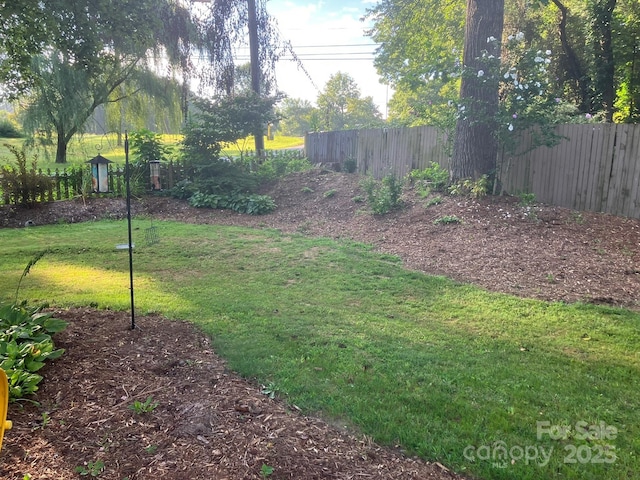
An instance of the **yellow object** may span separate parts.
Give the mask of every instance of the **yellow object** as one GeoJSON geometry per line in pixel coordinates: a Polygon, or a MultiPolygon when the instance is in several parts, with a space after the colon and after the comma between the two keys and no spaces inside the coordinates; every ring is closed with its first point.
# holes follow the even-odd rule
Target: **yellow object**
{"type": "Polygon", "coordinates": [[[8,408],[9,395],[8,380],[6,374],[4,370],[0,368],[0,451],[2,447],[2,442],[4,435],[5,430],[8,430],[12,428],[12,423],[10,420],[6,420],[8,408]]]}

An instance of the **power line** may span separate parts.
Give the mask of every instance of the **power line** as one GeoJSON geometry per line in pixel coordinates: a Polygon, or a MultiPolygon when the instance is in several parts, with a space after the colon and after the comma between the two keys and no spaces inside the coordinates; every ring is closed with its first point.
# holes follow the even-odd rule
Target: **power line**
{"type": "MultiPolygon", "coordinates": [[[[315,58],[307,58],[302,55],[298,57],[298,60],[311,61],[373,61],[375,57],[343,57],[339,58],[335,57],[315,58]]],[[[282,61],[293,61],[297,59],[289,57],[282,57],[277,60],[282,61]]],[[[244,62],[250,59],[247,57],[234,57],[235,60],[244,62]]]]}
{"type": "Polygon", "coordinates": [[[321,48],[328,47],[326,48],[341,47],[354,47],[365,46],[369,47],[374,46],[379,46],[382,44],[376,43],[361,43],[357,44],[331,44],[309,45],[294,45],[293,48],[321,48]]]}

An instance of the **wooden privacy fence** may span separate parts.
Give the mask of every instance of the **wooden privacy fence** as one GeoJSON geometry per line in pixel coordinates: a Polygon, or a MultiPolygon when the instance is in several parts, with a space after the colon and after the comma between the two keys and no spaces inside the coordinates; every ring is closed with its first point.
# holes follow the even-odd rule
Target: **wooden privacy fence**
{"type": "MultiPolygon", "coordinates": [[[[553,147],[540,147],[512,158],[500,157],[498,174],[506,190],[511,193],[526,192],[535,193],[537,199],[542,202],[574,209],[596,211],[636,218],[640,218],[640,125],[624,124],[582,124],[578,125],[560,125],[555,131],[564,138],[559,144],[553,147]]],[[[524,135],[521,142],[522,151],[526,151],[532,140],[530,135],[524,135]]]]}
{"type": "MultiPolygon", "coordinates": [[[[557,126],[556,133],[563,138],[556,146],[531,149],[532,135],[524,134],[520,140],[518,150],[525,153],[514,156],[499,155],[497,161],[499,178],[507,193],[535,193],[537,201],[578,210],[591,210],[636,218],[640,218],[640,125],[622,124],[577,124],[557,126]]],[[[313,163],[327,163],[342,165],[346,159],[356,159],[358,173],[373,175],[377,179],[389,174],[403,177],[413,169],[425,169],[432,161],[448,169],[450,160],[448,139],[434,127],[415,127],[411,128],[333,132],[308,134],[305,138],[305,149],[308,159],[313,163]]]]}
{"type": "Polygon", "coordinates": [[[414,169],[424,169],[433,161],[447,167],[449,159],[447,136],[434,127],[423,126],[421,127],[338,131],[334,132],[308,133],[305,137],[305,152],[310,163],[330,163],[339,170],[346,160],[355,160],[357,164],[357,171],[362,174],[369,174],[379,179],[388,174],[404,176],[414,169]]]}

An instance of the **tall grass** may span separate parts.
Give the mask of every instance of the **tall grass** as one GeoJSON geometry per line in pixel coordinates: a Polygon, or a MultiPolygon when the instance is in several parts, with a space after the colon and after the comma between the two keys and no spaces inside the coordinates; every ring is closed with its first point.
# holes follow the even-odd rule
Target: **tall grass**
{"type": "MultiPolygon", "coordinates": [[[[171,318],[189,319],[212,336],[216,350],[228,360],[231,368],[258,382],[273,385],[287,401],[316,414],[427,459],[443,463],[456,471],[487,479],[618,479],[639,478],[640,424],[640,315],[621,309],[542,302],[486,292],[478,288],[405,270],[397,257],[375,253],[365,244],[284,235],[277,231],[155,222],[161,242],[152,246],[144,245],[144,232],[151,220],[134,220],[134,273],[138,313],[159,312],[171,318]],[[599,436],[594,425],[608,427],[599,436]],[[572,428],[565,436],[557,435],[564,427],[572,428]]],[[[64,305],[93,305],[101,308],[128,309],[128,256],[114,247],[126,238],[125,222],[101,222],[0,231],[0,298],[10,299],[23,266],[37,251],[50,250],[22,283],[21,295],[31,300],[64,305]]]]}

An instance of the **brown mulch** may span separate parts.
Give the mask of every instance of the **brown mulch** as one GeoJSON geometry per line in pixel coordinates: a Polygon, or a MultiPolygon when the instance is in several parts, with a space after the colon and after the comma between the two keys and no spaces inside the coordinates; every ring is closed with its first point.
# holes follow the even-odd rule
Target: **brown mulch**
{"type": "MultiPolygon", "coordinates": [[[[21,480],[27,472],[34,479],[79,478],[74,468],[101,459],[104,463],[101,479],[258,479],[263,464],[274,467],[273,479],[355,478],[457,478],[442,465],[406,457],[398,447],[379,447],[358,433],[301,414],[294,406],[262,394],[260,387],[231,373],[211,349],[208,340],[187,323],[169,322],[159,317],[138,318],[139,329],[130,331],[128,313],[81,309],[55,312],[70,322],[68,329],[55,336],[57,345],[67,350],[64,356],[44,368],[45,379],[35,399],[41,406],[26,404],[22,410],[12,403],[9,414],[15,428],[7,432],[0,458],[0,478],[21,480]],[[128,407],[134,400],[143,401],[150,396],[160,405],[150,414],[138,414],[128,407]]],[[[513,197],[494,197],[478,200],[445,196],[441,204],[428,206],[410,190],[405,194],[405,208],[383,216],[370,216],[354,198],[361,195],[357,176],[317,170],[293,175],[265,190],[277,201],[277,211],[257,218],[226,211],[192,209],[185,202],[153,196],[133,202],[133,214],[205,224],[233,225],[279,229],[287,233],[351,239],[372,244],[380,251],[399,255],[406,267],[475,284],[494,291],[554,301],[600,303],[637,309],[640,290],[640,221],[543,205],[524,207],[513,197]],[[462,223],[444,225],[433,222],[446,216],[456,216],[462,223]]],[[[0,206],[0,226],[11,228],[60,222],[74,222],[105,218],[125,218],[125,201],[103,198],[57,202],[29,210],[0,206]]]]}
{"type": "Polygon", "coordinates": [[[405,457],[399,451],[377,446],[364,437],[351,435],[318,419],[303,416],[296,408],[262,394],[259,387],[227,370],[224,362],[212,350],[208,339],[187,323],[167,321],[160,317],[137,318],[138,329],[130,330],[130,316],[116,312],[76,309],[56,312],[56,316],[69,321],[68,329],[56,335],[56,346],[66,349],[65,355],[44,370],[46,379],[37,395],[40,406],[26,405],[23,411],[12,404],[9,415],[15,426],[7,432],[0,460],[0,478],[21,480],[27,472],[34,479],[56,479],[79,478],[76,467],[103,460],[102,479],[258,479],[263,465],[274,467],[273,479],[383,478],[404,479],[455,479],[443,466],[405,457]],[[129,407],[136,401],[143,402],[150,397],[159,404],[152,412],[138,413],[129,407]]]}

